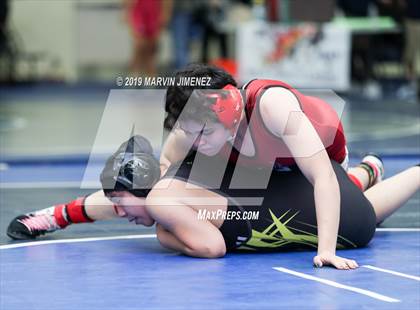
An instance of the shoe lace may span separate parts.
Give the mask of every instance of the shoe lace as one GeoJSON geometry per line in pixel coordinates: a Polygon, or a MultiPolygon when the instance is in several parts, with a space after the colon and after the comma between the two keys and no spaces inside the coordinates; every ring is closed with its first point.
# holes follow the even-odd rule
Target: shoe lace
{"type": "Polygon", "coordinates": [[[41,214],[43,215],[30,216],[26,218],[19,220],[22,224],[26,226],[30,231],[42,233],[46,231],[50,231],[55,230],[59,228],[52,215],[41,214]]]}

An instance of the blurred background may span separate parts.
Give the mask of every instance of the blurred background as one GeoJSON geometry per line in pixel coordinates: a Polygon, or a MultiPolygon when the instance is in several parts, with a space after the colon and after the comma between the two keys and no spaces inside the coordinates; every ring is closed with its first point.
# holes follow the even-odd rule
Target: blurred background
{"type": "MultiPolygon", "coordinates": [[[[418,153],[418,139],[397,146],[387,140],[418,133],[419,70],[420,4],[415,0],[263,0],[67,0],[56,1],[41,0],[3,0],[0,5],[0,113],[1,153],[2,157],[83,154],[90,152],[110,89],[118,88],[115,83],[117,77],[171,76],[173,72],[191,62],[213,63],[231,72],[241,84],[253,78],[273,78],[283,80],[300,89],[332,89],[345,99],[347,109],[343,117],[354,152],[365,151],[364,142],[371,139],[378,140],[377,151],[418,153]]],[[[156,108],[156,113],[150,112],[150,116],[160,122],[163,116],[161,95],[150,105],[156,108]]],[[[159,137],[153,137],[155,147],[161,144],[159,137]]]]}
{"type": "MultiPolygon", "coordinates": [[[[191,62],[211,63],[226,69],[242,84],[253,78],[272,78],[284,81],[305,92],[323,89],[335,91],[346,103],[342,119],[346,129],[352,164],[356,163],[365,152],[374,151],[384,156],[388,176],[420,161],[419,56],[420,50],[420,0],[117,0],[1,0],[0,7],[0,202],[14,207],[2,216],[6,221],[18,213],[71,199],[83,192],[80,188],[90,154],[98,140],[105,139],[97,134],[107,113],[106,104],[142,101],[142,110],[137,114],[142,123],[135,130],[148,137],[158,152],[162,142],[164,90],[149,88],[147,94],[129,92],[142,87],[120,87],[115,83],[119,77],[171,77],[175,71],[191,62]],[[21,201],[31,201],[36,194],[37,202],[20,210],[21,201]]],[[[118,125],[107,127],[106,135],[114,143],[104,144],[103,153],[113,152],[121,140],[118,125]]],[[[408,216],[416,228],[420,225],[418,197],[410,202],[418,211],[401,215],[401,226],[408,216]]],[[[98,188],[97,180],[93,179],[93,188],[98,188]]]]}

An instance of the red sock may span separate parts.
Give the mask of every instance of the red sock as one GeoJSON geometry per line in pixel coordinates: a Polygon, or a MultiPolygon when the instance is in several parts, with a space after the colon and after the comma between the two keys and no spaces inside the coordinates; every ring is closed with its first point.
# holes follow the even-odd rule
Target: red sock
{"type": "Polygon", "coordinates": [[[57,223],[61,228],[64,228],[69,225],[69,223],[65,216],[65,209],[66,205],[62,204],[63,205],[56,205],[54,209],[54,216],[57,223]]]}
{"type": "Polygon", "coordinates": [[[87,197],[80,197],[70,202],[65,205],[56,205],[54,211],[54,216],[58,224],[61,228],[65,228],[67,226],[72,223],[81,223],[94,222],[87,214],[85,210],[84,202],[87,197]]]}
{"type": "Polygon", "coordinates": [[[363,191],[364,190],[362,182],[355,176],[352,174],[348,173],[348,175],[350,179],[357,187],[363,191]]]}

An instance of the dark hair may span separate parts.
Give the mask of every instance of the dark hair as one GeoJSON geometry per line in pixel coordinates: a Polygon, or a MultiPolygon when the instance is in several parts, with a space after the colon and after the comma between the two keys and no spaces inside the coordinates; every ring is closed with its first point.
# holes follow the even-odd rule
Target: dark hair
{"type": "Polygon", "coordinates": [[[101,171],[100,179],[105,196],[111,196],[112,192],[121,191],[127,191],[138,197],[146,197],[150,190],[160,177],[160,168],[158,160],[154,157],[152,147],[149,141],[145,138],[139,135],[135,135],[121,145],[115,153],[108,159],[102,172],[101,171]]]}
{"type": "MultiPolygon", "coordinates": [[[[237,87],[237,83],[229,73],[222,69],[211,65],[194,63],[196,64],[190,64],[186,67],[176,72],[175,77],[175,85],[168,87],[166,94],[165,110],[167,113],[164,123],[164,128],[171,130],[183,110],[191,95],[195,89],[221,89],[229,84],[237,87]],[[185,77],[210,78],[209,86],[177,86],[177,81],[185,77]]],[[[199,98],[202,100],[194,100],[186,114],[192,118],[197,120],[208,119],[218,119],[212,110],[206,108],[211,106],[215,102],[212,100],[203,100],[203,96],[199,98]]]]}

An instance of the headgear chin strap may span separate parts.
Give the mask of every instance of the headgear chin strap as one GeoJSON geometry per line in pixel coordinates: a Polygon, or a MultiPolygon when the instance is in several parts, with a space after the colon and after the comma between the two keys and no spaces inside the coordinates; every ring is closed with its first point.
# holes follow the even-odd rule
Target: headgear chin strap
{"type": "Polygon", "coordinates": [[[228,84],[223,88],[222,92],[218,93],[214,93],[206,95],[207,97],[216,99],[216,102],[210,107],[216,114],[220,122],[228,129],[234,134],[239,123],[244,105],[242,97],[240,92],[234,85],[228,84]]]}

